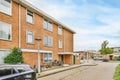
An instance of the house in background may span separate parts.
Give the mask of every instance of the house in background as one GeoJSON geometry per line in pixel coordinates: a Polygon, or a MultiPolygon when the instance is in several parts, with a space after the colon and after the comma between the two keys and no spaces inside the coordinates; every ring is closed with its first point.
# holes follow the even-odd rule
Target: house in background
{"type": "Polygon", "coordinates": [[[73,53],[77,53],[79,57],[79,59],[77,59],[77,61],[82,62],[84,61],[82,60],[89,60],[93,58],[91,57],[93,57],[95,52],[97,51],[94,50],[89,50],[85,51],[76,51],[73,53]]]}
{"type": "Polygon", "coordinates": [[[120,56],[120,47],[111,47],[112,50],[113,48],[113,55],[112,53],[113,57],[117,57],[120,56]]]}
{"type": "Polygon", "coordinates": [[[2,65],[4,57],[9,54],[9,51],[11,48],[18,47],[22,50],[22,54],[24,59],[24,63],[29,64],[30,64],[32,68],[33,65],[38,65],[38,43],[35,39],[38,37],[42,38],[41,39],[40,44],[40,58],[41,64],[45,64],[54,60],[62,61],[65,64],[73,64],[74,62],[73,43],[74,36],[75,32],[71,29],[57,20],[50,16],[45,13],[24,0],[0,0],[0,62],[2,65]]]}

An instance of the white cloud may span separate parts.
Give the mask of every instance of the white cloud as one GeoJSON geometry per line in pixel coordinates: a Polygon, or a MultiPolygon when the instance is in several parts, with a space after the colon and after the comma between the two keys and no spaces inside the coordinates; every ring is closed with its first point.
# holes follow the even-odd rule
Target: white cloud
{"type": "MultiPolygon", "coordinates": [[[[74,30],[78,33],[75,36],[75,50],[95,49],[99,49],[101,44],[104,40],[108,40],[110,42],[110,46],[116,46],[120,45],[119,42],[120,41],[119,39],[115,39],[114,36],[119,36],[118,32],[120,31],[120,13],[120,9],[118,8],[116,8],[104,6],[93,4],[91,4],[87,3],[87,0],[83,0],[84,3],[80,5],[76,5],[74,4],[70,5],[58,4],[50,3],[46,0],[32,0],[28,1],[31,2],[39,8],[47,13],[52,16],[60,20],[64,19],[70,20],[68,21],[63,22],[68,24],[67,25],[73,26],[70,28],[74,28],[74,30]],[[105,25],[100,25],[95,22],[93,20],[95,20],[95,19],[101,22],[107,24],[105,25]],[[75,21],[74,23],[70,22],[73,18],[75,21]],[[72,27],[75,26],[77,27],[72,27]],[[93,21],[93,23],[91,22],[93,21]]],[[[75,0],[64,0],[65,4],[67,3],[71,3],[75,0]]],[[[103,3],[103,1],[99,2],[102,3],[103,3]]]]}
{"type": "Polygon", "coordinates": [[[73,3],[75,1],[73,0],[64,0],[64,2],[68,4],[69,3],[73,3]]]}
{"type": "MultiPolygon", "coordinates": [[[[38,0],[30,0],[32,1],[28,1],[32,3],[40,9],[47,13],[48,14],[54,17],[55,18],[59,19],[65,17],[73,17],[75,15],[73,11],[71,10],[73,10],[77,7],[75,6],[67,5],[55,4],[51,4],[47,2],[47,0],[42,1],[38,0]]],[[[66,3],[71,2],[73,1],[71,0],[65,0],[66,3]]]]}

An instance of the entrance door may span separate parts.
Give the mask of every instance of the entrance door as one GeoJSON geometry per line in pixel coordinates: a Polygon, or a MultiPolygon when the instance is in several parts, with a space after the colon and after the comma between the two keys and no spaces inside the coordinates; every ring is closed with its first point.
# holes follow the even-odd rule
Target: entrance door
{"type": "Polygon", "coordinates": [[[61,55],[61,60],[64,65],[64,55],[61,55]]]}
{"type": "Polygon", "coordinates": [[[76,56],[74,56],[73,59],[74,63],[72,64],[76,64],[76,56]]]}

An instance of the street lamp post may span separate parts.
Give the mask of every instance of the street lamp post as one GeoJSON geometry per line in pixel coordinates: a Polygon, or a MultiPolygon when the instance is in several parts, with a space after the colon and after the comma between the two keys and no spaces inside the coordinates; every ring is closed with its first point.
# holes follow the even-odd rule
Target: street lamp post
{"type": "Polygon", "coordinates": [[[40,73],[40,62],[41,64],[40,59],[40,41],[41,41],[40,37],[38,37],[35,39],[38,43],[38,73],[40,73]]]}

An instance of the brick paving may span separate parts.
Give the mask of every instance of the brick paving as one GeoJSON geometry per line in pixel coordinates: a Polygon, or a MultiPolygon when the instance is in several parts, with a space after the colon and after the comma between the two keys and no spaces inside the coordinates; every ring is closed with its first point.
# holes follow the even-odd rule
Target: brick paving
{"type": "Polygon", "coordinates": [[[103,62],[101,63],[98,64],[100,65],[94,66],[88,69],[81,72],[79,72],[71,76],[69,76],[61,80],[113,80],[113,74],[114,76],[115,69],[118,64],[118,63],[103,62]]]}
{"type": "Polygon", "coordinates": [[[60,80],[65,79],[63,78],[72,74],[72,73],[76,73],[79,69],[80,72],[80,70],[87,69],[89,67],[87,66],[83,66],[78,68],[77,68],[65,71],[61,72],[48,76],[37,79],[40,80],[60,80]]]}
{"type": "Polygon", "coordinates": [[[55,74],[40,78],[37,80],[112,80],[115,69],[115,67],[119,64],[117,63],[105,62],[101,62],[96,66],[84,66],[69,70],[61,72],[55,74]]]}

